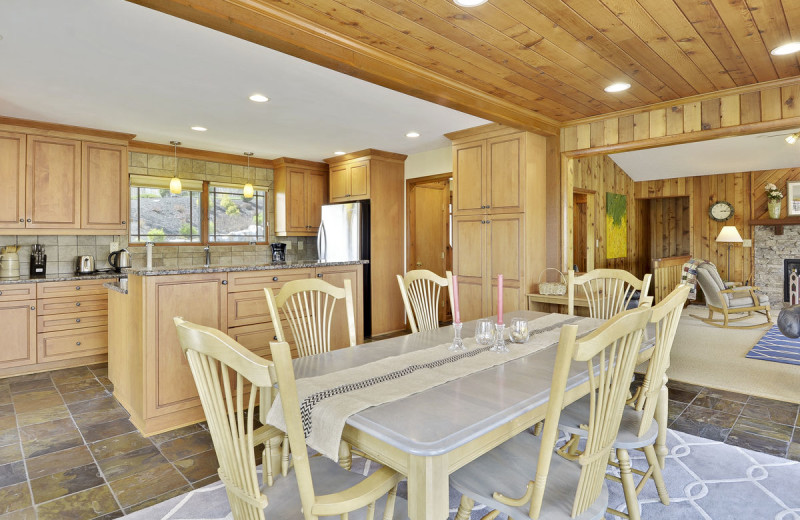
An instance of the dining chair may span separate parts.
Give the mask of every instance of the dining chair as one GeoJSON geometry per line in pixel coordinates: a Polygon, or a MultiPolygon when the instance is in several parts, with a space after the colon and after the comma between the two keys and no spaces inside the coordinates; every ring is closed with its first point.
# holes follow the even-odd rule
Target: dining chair
{"type": "MultiPolygon", "coordinates": [[[[655,342],[643,381],[634,392],[623,412],[621,425],[613,445],[616,454],[617,462],[610,460],[608,464],[618,468],[620,475],[607,474],[605,478],[622,484],[627,508],[627,514],[608,507],[608,513],[621,517],[636,520],[640,518],[638,495],[652,476],[661,502],[669,506],[669,498],[661,470],[664,463],[663,458],[659,460],[654,447],[659,431],[658,421],[667,421],[666,371],[669,366],[670,355],[682,309],[690,290],[689,285],[679,285],[657,305],[653,307],[649,322],[654,325],[655,342]],[[629,452],[632,448],[643,451],[649,468],[645,472],[631,467],[629,452]],[[641,476],[639,483],[635,485],[633,474],[641,476]],[[657,421],[653,419],[658,408],[660,416],[657,421]]],[[[572,436],[566,445],[559,448],[559,453],[566,458],[579,458],[578,446],[581,439],[587,439],[588,431],[585,427],[589,418],[590,400],[587,396],[568,406],[562,411],[559,428],[572,436]]]]}
{"type": "Polygon", "coordinates": [[[437,329],[439,325],[439,302],[443,286],[447,287],[450,305],[451,315],[455,316],[453,305],[452,272],[446,270],[446,277],[441,277],[430,271],[421,269],[407,272],[405,276],[397,275],[397,278],[409,323],[412,333],[437,329]]]}
{"type": "Polygon", "coordinates": [[[631,302],[636,291],[640,291],[640,298],[647,296],[651,279],[651,274],[647,274],[640,280],[627,271],[618,269],[596,269],[579,276],[575,276],[575,271],[568,270],[567,292],[568,296],[568,314],[573,315],[576,295],[579,291],[587,298],[590,316],[595,318],[608,319],[620,312],[626,310],[631,302]]]}
{"type": "MultiPolygon", "coordinates": [[[[275,336],[279,342],[287,341],[282,325],[281,311],[291,331],[298,353],[300,357],[331,351],[331,327],[333,323],[333,314],[336,303],[342,299],[345,303],[350,346],[356,346],[355,314],[350,280],[345,279],[343,288],[337,287],[323,280],[314,278],[289,281],[283,285],[276,297],[271,288],[264,288],[271,319],[274,326],[275,336]]],[[[288,442],[284,442],[281,460],[281,472],[284,477],[288,474],[290,463],[288,442]]],[[[351,463],[351,456],[348,446],[342,445],[342,466],[349,470],[351,463]]]]}
{"type": "MultiPolygon", "coordinates": [[[[289,442],[293,453],[295,472],[300,501],[307,520],[339,515],[343,520],[353,520],[361,518],[373,519],[376,510],[384,509],[383,520],[395,518],[404,520],[408,518],[406,501],[396,497],[397,485],[404,477],[385,465],[367,477],[348,471],[326,457],[309,457],[305,439],[298,394],[289,346],[286,342],[271,342],[270,346],[277,379],[289,442]]],[[[283,509],[273,512],[268,509],[272,518],[279,519],[289,518],[282,515],[283,509]]],[[[292,479],[281,479],[276,485],[282,483],[292,479]]]]}
{"type": "MultiPolygon", "coordinates": [[[[578,326],[566,325],[562,327],[558,345],[552,382],[542,436],[538,437],[524,431],[453,473],[450,479],[450,486],[463,494],[456,520],[468,520],[475,500],[515,519],[525,518],[555,520],[577,519],[582,520],[603,518],[608,502],[608,492],[604,477],[609,452],[616,436],[642,340],[643,332],[651,313],[651,308],[643,307],[618,314],[587,336],[577,339],[578,326]],[[565,397],[567,383],[573,362],[585,363],[589,374],[590,415],[586,423],[590,434],[583,452],[575,461],[553,456],[558,433],[558,424],[565,397]]],[[[491,513],[483,518],[494,518],[491,513]]]]}
{"type": "Polygon", "coordinates": [[[273,486],[272,451],[277,450],[284,433],[271,426],[255,427],[256,405],[263,415],[272,403],[273,379],[270,373],[272,363],[256,355],[220,331],[188,322],[176,316],[174,320],[180,344],[185,354],[196,385],[219,464],[218,474],[225,487],[234,519],[264,519],[263,509],[269,504],[259,485],[254,447],[265,445],[262,459],[265,484],[273,486]]]}

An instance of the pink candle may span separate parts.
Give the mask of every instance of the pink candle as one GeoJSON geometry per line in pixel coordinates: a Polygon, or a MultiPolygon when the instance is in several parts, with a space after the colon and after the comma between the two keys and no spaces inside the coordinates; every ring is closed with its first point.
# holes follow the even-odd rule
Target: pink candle
{"type": "Polygon", "coordinates": [[[457,275],[452,275],[452,281],[454,316],[454,323],[461,323],[460,316],[459,304],[458,287],[458,279],[457,275]]]}
{"type": "Polygon", "coordinates": [[[503,275],[499,273],[497,282],[498,288],[498,299],[497,310],[498,314],[497,323],[501,325],[503,324],[503,275]]]}

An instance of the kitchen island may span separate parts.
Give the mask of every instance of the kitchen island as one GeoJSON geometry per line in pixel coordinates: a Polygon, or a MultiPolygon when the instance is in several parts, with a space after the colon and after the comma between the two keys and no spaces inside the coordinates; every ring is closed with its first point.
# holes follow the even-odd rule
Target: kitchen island
{"type": "MultiPolygon", "coordinates": [[[[114,385],[114,395],[131,415],[131,421],[146,436],[205,420],[188,364],[179,344],[172,317],[180,316],[189,321],[221,330],[259,356],[269,357],[269,341],[275,340],[275,332],[270,319],[263,288],[269,287],[277,294],[283,284],[296,279],[319,278],[341,287],[345,279],[351,280],[356,314],[357,342],[363,342],[363,261],[348,262],[292,262],[272,264],[175,268],[127,269],[127,287],[108,284],[109,344],[108,353],[109,377],[114,385]]],[[[344,305],[336,305],[335,315],[331,338],[333,349],[348,346],[344,305]]],[[[288,327],[284,325],[283,330],[291,341],[288,327]]]]}

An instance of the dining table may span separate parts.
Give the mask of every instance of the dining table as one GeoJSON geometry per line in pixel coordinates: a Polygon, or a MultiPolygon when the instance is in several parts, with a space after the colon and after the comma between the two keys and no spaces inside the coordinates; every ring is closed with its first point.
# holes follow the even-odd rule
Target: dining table
{"type": "MultiPolygon", "coordinates": [[[[407,477],[409,517],[414,520],[445,520],[449,514],[449,474],[505,441],[537,424],[545,418],[557,348],[557,342],[529,355],[491,367],[402,398],[367,408],[347,417],[341,439],[369,458],[394,469],[407,477]]],[[[445,326],[437,329],[367,343],[326,353],[294,359],[293,364],[298,381],[356,367],[375,361],[426,349],[453,341],[453,326],[445,326]]],[[[587,394],[589,389],[587,364],[574,363],[568,375],[564,406],[587,394]]],[[[516,317],[532,320],[543,317],[548,313],[522,310],[503,314],[507,323],[516,317]]],[[[664,399],[659,438],[661,453],[665,453],[666,427],[666,397],[664,399]]],[[[640,362],[648,359],[652,350],[652,340],[645,340],[640,355],[640,362]]],[[[471,338],[474,333],[474,322],[464,322],[462,337],[471,338]]]]}

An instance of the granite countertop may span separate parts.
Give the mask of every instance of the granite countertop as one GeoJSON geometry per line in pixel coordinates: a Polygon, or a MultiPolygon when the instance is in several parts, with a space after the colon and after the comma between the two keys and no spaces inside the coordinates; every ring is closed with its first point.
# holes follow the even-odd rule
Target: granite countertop
{"type": "Polygon", "coordinates": [[[178,266],[166,267],[156,267],[150,270],[146,269],[131,268],[123,270],[123,274],[143,276],[151,276],[229,272],[269,270],[325,267],[330,266],[351,265],[368,264],[369,260],[361,260],[337,262],[329,262],[310,260],[304,261],[291,261],[280,263],[270,263],[247,265],[223,266],[225,265],[197,266],[192,266],[182,267],[178,266]]]}
{"type": "Polygon", "coordinates": [[[115,281],[103,284],[103,287],[122,294],[128,294],[127,283],[127,279],[123,279],[119,281],[115,281]]]}
{"type": "Polygon", "coordinates": [[[32,278],[27,274],[21,275],[17,277],[9,278],[0,278],[0,284],[13,284],[30,283],[53,282],[80,280],[113,279],[125,275],[117,272],[101,272],[99,273],[81,275],[75,274],[50,274],[42,278],[32,278]]]}

